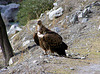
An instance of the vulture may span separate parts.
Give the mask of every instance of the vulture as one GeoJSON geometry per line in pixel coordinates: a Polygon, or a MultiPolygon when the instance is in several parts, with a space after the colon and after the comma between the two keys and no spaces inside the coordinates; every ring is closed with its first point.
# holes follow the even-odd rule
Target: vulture
{"type": "Polygon", "coordinates": [[[53,31],[52,31],[44,26],[42,23],[43,22],[39,19],[37,22],[36,31],[37,32],[33,34],[33,38],[36,44],[42,48],[45,52],[46,55],[48,50],[52,53],[56,52],[59,56],[66,56],[65,50],[67,50],[68,46],[62,41],[62,37],[57,33],[53,31]]]}

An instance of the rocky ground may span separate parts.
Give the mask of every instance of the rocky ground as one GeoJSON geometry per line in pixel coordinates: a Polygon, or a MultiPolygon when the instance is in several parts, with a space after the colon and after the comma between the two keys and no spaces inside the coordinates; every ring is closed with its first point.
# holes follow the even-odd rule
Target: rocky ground
{"type": "MultiPolygon", "coordinates": [[[[15,56],[11,58],[13,60],[13,64],[10,62],[11,65],[6,69],[2,68],[0,71],[0,74],[42,74],[99,74],[100,72],[100,30],[100,0],[61,0],[57,0],[57,5],[55,2],[55,8],[50,11],[43,13],[40,18],[42,19],[44,25],[50,29],[58,33],[63,37],[63,41],[69,46],[68,50],[66,51],[67,57],[62,57],[49,55],[45,56],[41,53],[43,53],[43,51],[40,47],[35,45],[32,34],[34,33],[34,28],[36,24],[36,20],[32,20],[28,22],[26,26],[22,27],[22,30],[19,32],[13,35],[9,36],[10,41],[14,50],[15,56]],[[57,10],[59,8],[62,10],[57,10]],[[54,11],[55,13],[51,12],[54,11]],[[55,11],[56,9],[57,11],[57,12],[55,11]]],[[[3,63],[4,59],[3,58],[1,50],[0,53],[0,68],[3,67],[3,63]]]]}

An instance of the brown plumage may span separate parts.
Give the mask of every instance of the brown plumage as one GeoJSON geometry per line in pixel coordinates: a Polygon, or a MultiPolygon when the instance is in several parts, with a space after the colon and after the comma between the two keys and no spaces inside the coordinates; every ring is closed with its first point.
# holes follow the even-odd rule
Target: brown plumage
{"type": "Polygon", "coordinates": [[[55,52],[61,56],[66,56],[65,50],[67,50],[68,46],[62,41],[62,37],[58,34],[55,32],[48,29],[44,26],[42,24],[41,20],[38,20],[37,23],[37,29],[36,27],[37,33],[34,33],[34,36],[33,36],[35,43],[45,50],[46,55],[48,50],[50,50],[53,54],[55,52]]]}

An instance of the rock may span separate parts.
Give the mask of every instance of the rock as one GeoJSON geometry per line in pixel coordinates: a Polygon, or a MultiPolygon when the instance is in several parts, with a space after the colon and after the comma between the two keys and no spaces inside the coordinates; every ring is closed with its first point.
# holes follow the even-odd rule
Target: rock
{"type": "Polygon", "coordinates": [[[69,21],[74,24],[77,23],[78,23],[79,19],[78,21],[78,17],[77,13],[74,15],[72,15],[72,19],[69,21]]]}
{"type": "Polygon", "coordinates": [[[1,13],[4,14],[4,15],[7,19],[9,21],[13,21],[11,20],[15,21],[17,19],[16,16],[20,5],[18,4],[12,3],[10,4],[9,4],[2,8],[1,13]]]}
{"type": "Polygon", "coordinates": [[[95,6],[100,6],[100,1],[97,1],[92,4],[95,6]]]}
{"type": "Polygon", "coordinates": [[[15,65],[18,64],[18,63],[20,56],[15,56],[11,57],[9,61],[9,65],[13,65],[11,64],[15,65]]]}
{"type": "Polygon", "coordinates": [[[55,7],[59,5],[57,3],[53,3],[54,7],[55,7]]]}
{"type": "Polygon", "coordinates": [[[72,67],[70,69],[72,70],[76,70],[72,67]]]}
{"type": "Polygon", "coordinates": [[[4,69],[0,69],[0,72],[6,71],[8,69],[6,68],[2,68],[4,69]]]}
{"type": "Polygon", "coordinates": [[[11,38],[11,41],[16,35],[15,33],[11,38]]]}
{"type": "Polygon", "coordinates": [[[79,18],[83,18],[88,17],[88,14],[91,13],[91,10],[90,10],[92,6],[91,5],[89,6],[82,11],[78,16],[79,18]]]}
{"type": "Polygon", "coordinates": [[[57,27],[53,27],[55,28],[51,29],[57,33],[59,33],[61,30],[61,28],[57,27]]]}
{"type": "Polygon", "coordinates": [[[46,14],[43,13],[41,13],[40,18],[41,18],[46,14]]]}
{"type": "Polygon", "coordinates": [[[23,46],[25,46],[30,43],[30,40],[26,40],[28,41],[23,42],[23,46]]]}
{"type": "Polygon", "coordinates": [[[89,17],[87,16],[91,11],[89,6],[88,8],[84,9],[82,13],[82,17],[84,18],[85,17],[89,17]]]}
{"type": "Polygon", "coordinates": [[[78,16],[78,18],[82,18],[82,14],[81,12],[78,16]]]}
{"type": "Polygon", "coordinates": [[[1,46],[0,48],[0,53],[2,53],[1,46]]]}
{"type": "Polygon", "coordinates": [[[7,36],[15,34],[15,33],[20,31],[23,30],[19,27],[15,25],[12,25],[7,33],[9,35],[7,36]]]}
{"type": "Polygon", "coordinates": [[[81,57],[81,59],[86,59],[86,57],[81,57]]]}
{"type": "Polygon", "coordinates": [[[58,8],[58,4],[56,2],[52,4],[54,5],[53,9],[55,10],[58,8]]]}
{"type": "Polygon", "coordinates": [[[12,58],[10,58],[9,63],[9,65],[13,64],[13,62],[12,58]]]}
{"type": "Polygon", "coordinates": [[[99,24],[98,30],[100,30],[100,26],[99,24]]]}
{"type": "Polygon", "coordinates": [[[48,57],[51,59],[55,57],[53,56],[48,57]]]}
{"type": "Polygon", "coordinates": [[[33,63],[37,63],[39,61],[35,60],[34,59],[33,63]]]}
{"type": "Polygon", "coordinates": [[[43,58],[43,56],[41,56],[38,58],[43,58]]]}
{"type": "Polygon", "coordinates": [[[52,20],[55,18],[60,17],[63,13],[63,9],[64,8],[60,7],[56,10],[54,10],[47,13],[48,16],[49,14],[49,19],[52,20]]]}
{"type": "Polygon", "coordinates": [[[0,5],[0,11],[6,6],[4,5],[0,5]]]}
{"type": "Polygon", "coordinates": [[[8,2],[3,0],[0,0],[0,5],[4,5],[8,4],[8,2]]]}
{"type": "Polygon", "coordinates": [[[82,21],[82,23],[86,23],[88,20],[88,18],[83,18],[82,21]]]}
{"type": "Polygon", "coordinates": [[[96,52],[100,52],[100,51],[96,51],[96,52]]]}
{"type": "Polygon", "coordinates": [[[50,27],[52,24],[49,24],[50,27]]]}
{"type": "Polygon", "coordinates": [[[49,63],[49,60],[48,59],[44,59],[44,61],[42,62],[49,63]]]}

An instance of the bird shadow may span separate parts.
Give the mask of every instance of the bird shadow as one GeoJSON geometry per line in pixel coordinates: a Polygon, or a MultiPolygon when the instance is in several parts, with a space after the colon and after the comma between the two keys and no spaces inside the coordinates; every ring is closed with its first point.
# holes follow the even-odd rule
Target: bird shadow
{"type": "Polygon", "coordinates": [[[15,56],[20,54],[23,53],[27,52],[28,51],[32,48],[37,46],[39,45],[35,44],[31,46],[29,46],[24,50],[22,50],[16,53],[14,53],[15,56]]]}

